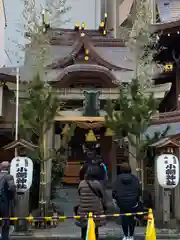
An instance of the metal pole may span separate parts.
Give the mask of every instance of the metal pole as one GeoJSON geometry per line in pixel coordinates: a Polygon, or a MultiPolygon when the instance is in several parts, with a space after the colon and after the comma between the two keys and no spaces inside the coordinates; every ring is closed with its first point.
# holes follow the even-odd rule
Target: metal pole
{"type": "MultiPolygon", "coordinates": [[[[18,139],[19,130],[18,132],[19,128],[19,67],[17,67],[16,70],[16,117],[15,124],[16,122],[15,129],[15,140],[19,140],[18,139]]],[[[15,158],[18,154],[18,150],[19,149],[15,148],[15,158]]]]}

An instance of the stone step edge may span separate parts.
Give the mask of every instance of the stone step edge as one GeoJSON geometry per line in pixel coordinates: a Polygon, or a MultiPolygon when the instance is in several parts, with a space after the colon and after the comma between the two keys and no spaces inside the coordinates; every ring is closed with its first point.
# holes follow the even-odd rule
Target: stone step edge
{"type": "MultiPolygon", "coordinates": [[[[45,234],[34,234],[30,235],[24,234],[15,234],[17,235],[12,235],[11,238],[14,239],[17,237],[24,238],[22,237],[26,237],[28,239],[35,238],[39,239],[44,238],[48,239],[52,238],[65,239],[63,238],[75,239],[79,239],[79,236],[70,234],[53,234],[50,236],[49,234],[48,236],[45,234]]],[[[176,233],[171,234],[165,233],[158,233],[157,236],[157,238],[162,239],[180,239],[180,233],[174,234],[176,233]]],[[[103,238],[108,237],[119,238],[119,236],[118,234],[110,234],[104,235],[106,234],[101,234],[100,237],[103,238]]],[[[135,234],[135,237],[141,237],[139,238],[145,237],[145,234],[141,233],[137,234],[135,234]]],[[[121,234],[119,235],[121,236],[123,235],[121,234]]]]}

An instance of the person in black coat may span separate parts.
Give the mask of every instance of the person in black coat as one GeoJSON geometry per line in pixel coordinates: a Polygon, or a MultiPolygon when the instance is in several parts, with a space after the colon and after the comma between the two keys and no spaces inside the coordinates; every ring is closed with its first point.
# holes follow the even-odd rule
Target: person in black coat
{"type": "Polygon", "coordinates": [[[97,179],[95,179],[101,182],[104,182],[106,180],[106,176],[107,174],[102,163],[102,160],[99,155],[96,154],[96,151],[90,150],[88,149],[85,153],[85,159],[84,163],[81,167],[79,174],[80,179],[81,181],[85,179],[85,175],[87,171],[90,166],[98,166],[99,168],[99,174],[97,175],[97,179]]]}
{"type": "MultiPolygon", "coordinates": [[[[112,195],[113,199],[116,204],[120,209],[121,214],[128,213],[133,213],[137,212],[138,204],[140,199],[141,193],[141,188],[140,183],[137,177],[132,174],[131,173],[131,168],[129,164],[127,163],[122,163],[120,166],[120,173],[117,177],[116,181],[114,182],[113,187],[112,195]]],[[[124,234],[124,240],[128,238],[129,239],[133,239],[133,236],[135,228],[135,220],[134,216],[122,216],[122,226],[124,234]]]]}

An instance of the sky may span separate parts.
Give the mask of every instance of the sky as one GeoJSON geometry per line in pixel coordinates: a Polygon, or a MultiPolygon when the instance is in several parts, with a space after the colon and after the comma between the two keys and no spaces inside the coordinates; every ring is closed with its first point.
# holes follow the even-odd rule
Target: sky
{"type": "MultiPolygon", "coordinates": [[[[24,61],[24,50],[23,46],[25,45],[24,32],[23,24],[24,20],[22,13],[24,5],[23,0],[4,0],[5,10],[7,22],[7,26],[5,30],[5,49],[7,54],[6,61],[6,66],[12,66],[23,65],[24,61]]],[[[79,23],[86,22],[86,28],[92,29],[97,28],[100,22],[101,18],[100,4],[101,0],[66,0],[66,6],[70,6],[71,8],[56,24],[54,27],[67,28],[73,28],[75,23],[79,23]]],[[[40,9],[40,5],[45,5],[45,1],[49,0],[37,0],[37,9],[40,9]]],[[[59,1],[55,0],[53,1],[59,1]]]]}
{"type": "Polygon", "coordinates": [[[6,15],[7,22],[7,26],[5,30],[5,49],[7,54],[6,63],[7,66],[11,66],[11,65],[15,66],[19,64],[23,64],[23,52],[18,46],[18,44],[23,45],[24,41],[23,32],[23,24],[22,26],[23,21],[22,12],[23,8],[23,4],[22,0],[4,0],[5,11],[6,15]]]}
{"type": "Polygon", "coordinates": [[[4,36],[5,20],[5,16],[4,11],[3,0],[0,0],[0,67],[4,65],[5,63],[5,58],[4,43],[4,36]]]}

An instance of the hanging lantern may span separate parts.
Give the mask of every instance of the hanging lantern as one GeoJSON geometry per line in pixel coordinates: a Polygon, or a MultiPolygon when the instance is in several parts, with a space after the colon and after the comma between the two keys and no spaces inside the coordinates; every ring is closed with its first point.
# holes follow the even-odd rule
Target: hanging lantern
{"type": "Polygon", "coordinates": [[[81,25],[81,29],[84,30],[85,30],[85,25],[84,21],[81,25]]]}
{"type": "Polygon", "coordinates": [[[104,22],[101,22],[100,24],[100,28],[104,28],[105,25],[104,22]]]}
{"type": "Polygon", "coordinates": [[[47,10],[43,9],[42,13],[42,17],[43,29],[44,34],[46,32],[49,27],[50,29],[50,25],[49,14],[47,10]]]}
{"type": "Polygon", "coordinates": [[[78,32],[80,27],[80,25],[79,24],[75,24],[74,29],[77,33],[78,32]]]}
{"type": "Polygon", "coordinates": [[[108,127],[105,133],[105,136],[114,136],[114,131],[113,131],[109,128],[108,127]]]}
{"type": "Polygon", "coordinates": [[[102,32],[104,31],[105,23],[102,21],[99,26],[99,31],[102,32]]]}
{"type": "Polygon", "coordinates": [[[86,142],[96,142],[97,140],[95,135],[93,131],[94,130],[90,130],[86,136],[86,142]]]}
{"type": "Polygon", "coordinates": [[[106,28],[107,24],[107,13],[105,13],[104,18],[104,28],[106,28]]]}
{"type": "Polygon", "coordinates": [[[169,72],[173,71],[173,64],[171,63],[167,63],[169,64],[165,64],[164,68],[165,72],[169,72]]]}
{"type": "Polygon", "coordinates": [[[85,51],[85,58],[84,56],[85,61],[88,61],[89,59],[89,50],[87,48],[85,51]]]}

